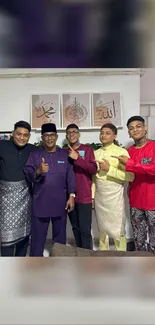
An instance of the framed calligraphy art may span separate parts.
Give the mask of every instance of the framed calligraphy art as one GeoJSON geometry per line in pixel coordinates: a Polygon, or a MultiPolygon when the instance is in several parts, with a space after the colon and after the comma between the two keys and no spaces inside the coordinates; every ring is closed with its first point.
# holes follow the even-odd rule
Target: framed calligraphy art
{"type": "Polygon", "coordinates": [[[60,98],[59,94],[42,94],[38,95],[32,95],[31,102],[31,123],[32,129],[40,129],[42,124],[47,123],[55,123],[58,129],[59,127],[60,129],[60,98]]]}
{"type": "Polygon", "coordinates": [[[62,127],[65,128],[70,124],[73,123],[77,124],[79,127],[84,128],[90,128],[91,126],[91,95],[88,93],[80,93],[74,94],[76,93],[72,94],[62,94],[62,127]]]}
{"type": "Polygon", "coordinates": [[[93,93],[92,96],[92,126],[97,128],[102,126],[103,124],[108,123],[112,123],[117,127],[123,127],[122,111],[121,98],[120,93],[108,92],[110,93],[93,93]]]}

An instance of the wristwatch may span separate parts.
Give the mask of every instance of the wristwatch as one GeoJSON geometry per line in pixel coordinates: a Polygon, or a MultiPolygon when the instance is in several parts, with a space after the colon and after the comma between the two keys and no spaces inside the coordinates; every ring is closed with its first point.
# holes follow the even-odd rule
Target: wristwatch
{"type": "Polygon", "coordinates": [[[70,193],[70,197],[71,196],[75,198],[75,194],[74,193],[70,193]]]}

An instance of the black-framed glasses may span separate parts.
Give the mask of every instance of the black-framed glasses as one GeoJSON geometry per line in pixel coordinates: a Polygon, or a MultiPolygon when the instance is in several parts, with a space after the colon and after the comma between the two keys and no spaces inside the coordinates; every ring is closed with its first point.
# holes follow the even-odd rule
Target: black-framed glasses
{"type": "Polygon", "coordinates": [[[50,138],[55,139],[57,134],[55,133],[51,133],[53,134],[43,134],[43,137],[46,139],[50,138]]]}
{"type": "Polygon", "coordinates": [[[74,135],[78,134],[80,132],[77,130],[73,130],[75,131],[67,131],[66,134],[67,136],[74,135]]]}

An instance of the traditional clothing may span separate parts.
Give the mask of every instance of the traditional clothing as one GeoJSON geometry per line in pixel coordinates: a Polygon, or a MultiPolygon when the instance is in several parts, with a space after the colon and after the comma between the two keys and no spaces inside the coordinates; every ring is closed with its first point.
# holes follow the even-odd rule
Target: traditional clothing
{"type": "Polygon", "coordinates": [[[78,156],[77,160],[72,161],[74,168],[75,175],[76,179],[76,188],[75,207],[73,211],[69,215],[69,216],[73,231],[77,247],[92,249],[93,244],[92,243],[91,227],[92,223],[92,193],[91,189],[92,185],[92,175],[96,174],[97,169],[97,165],[95,161],[94,151],[90,146],[82,144],[74,151],[78,151],[78,156]]]}
{"type": "Polygon", "coordinates": [[[76,192],[75,177],[73,167],[69,162],[68,158],[68,154],[66,150],[57,147],[55,152],[49,152],[42,148],[35,152],[31,153],[28,160],[25,168],[25,172],[29,181],[33,183],[33,201],[32,208],[33,212],[32,223],[31,246],[31,256],[42,256],[48,228],[51,218],[53,226],[53,241],[65,244],[66,242],[66,228],[67,212],[65,209],[67,201],[68,195],[76,192]],[[40,166],[42,162],[42,158],[44,157],[45,163],[49,165],[49,170],[48,172],[37,177],[37,170],[40,166]]]}
{"type": "Polygon", "coordinates": [[[77,187],[75,202],[80,203],[86,204],[88,203],[92,203],[92,193],[91,189],[92,183],[92,175],[96,174],[97,168],[97,166],[93,149],[89,146],[88,145],[80,144],[78,148],[74,151],[78,152],[78,159],[73,161],[72,162],[74,166],[74,170],[76,179],[76,189],[77,187]]]}
{"type": "Polygon", "coordinates": [[[31,196],[29,190],[30,190],[25,180],[17,182],[11,182],[0,180],[0,202],[1,224],[1,228],[2,246],[9,246],[13,244],[30,234],[31,220],[31,196]]]}
{"type": "Polygon", "coordinates": [[[113,238],[115,242],[116,249],[126,250],[126,241],[124,237],[125,235],[125,228],[126,222],[125,213],[124,190],[123,182],[129,182],[133,181],[134,177],[132,173],[125,172],[125,167],[119,163],[117,159],[110,156],[115,156],[124,155],[129,156],[127,150],[118,146],[112,143],[111,145],[103,147],[95,151],[95,156],[96,160],[101,161],[104,159],[108,160],[110,164],[110,167],[108,172],[99,169],[93,180],[92,191],[95,203],[95,213],[100,234],[100,249],[108,249],[108,245],[109,237],[113,238]]]}
{"type": "Polygon", "coordinates": [[[126,171],[135,173],[135,180],[130,184],[129,191],[129,201],[131,209],[131,223],[132,225],[136,250],[149,250],[155,253],[155,141],[148,140],[146,144],[142,147],[136,149],[135,145],[131,146],[128,150],[130,157],[127,162],[126,167],[126,171]],[[148,246],[147,240],[149,240],[149,244],[148,246]]]}
{"type": "Polygon", "coordinates": [[[2,251],[4,246],[11,246],[17,243],[30,235],[31,219],[31,184],[25,180],[24,167],[30,152],[36,150],[36,146],[30,144],[20,147],[15,144],[13,140],[1,140],[0,143],[0,235],[1,239],[2,251]]]}

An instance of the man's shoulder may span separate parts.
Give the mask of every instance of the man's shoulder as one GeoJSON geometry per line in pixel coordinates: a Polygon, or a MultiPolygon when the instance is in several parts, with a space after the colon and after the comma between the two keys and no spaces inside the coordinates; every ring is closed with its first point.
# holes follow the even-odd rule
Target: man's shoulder
{"type": "Polygon", "coordinates": [[[102,152],[103,151],[102,147],[100,148],[99,148],[95,150],[94,151],[95,156],[96,155],[102,152]]]}
{"type": "Polygon", "coordinates": [[[155,147],[155,140],[152,140],[148,139],[148,144],[154,147],[155,147]]]}
{"type": "Polygon", "coordinates": [[[6,140],[2,139],[1,141],[0,139],[0,146],[2,147],[6,146],[5,147],[9,146],[8,147],[11,145],[11,140],[6,140]]]}
{"type": "Polygon", "coordinates": [[[121,155],[123,155],[127,154],[128,150],[127,152],[127,149],[119,146],[117,146],[118,153],[121,155]]]}
{"type": "Polygon", "coordinates": [[[68,150],[65,148],[57,147],[57,152],[62,155],[67,156],[68,156],[68,150]]]}
{"type": "Polygon", "coordinates": [[[134,144],[133,144],[131,145],[127,148],[127,150],[128,152],[134,150],[135,148],[134,144]]]}
{"type": "Polygon", "coordinates": [[[32,145],[30,143],[29,150],[29,154],[34,157],[38,157],[44,150],[43,148],[37,147],[34,145],[30,146],[32,145]]]}
{"type": "Polygon", "coordinates": [[[88,144],[80,144],[80,146],[79,150],[92,151],[94,151],[90,145],[88,144]]]}
{"type": "Polygon", "coordinates": [[[99,160],[103,155],[103,149],[101,148],[97,148],[99,149],[94,150],[94,156],[96,160],[99,160]]]}
{"type": "MultiPolygon", "coordinates": [[[[151,148],[155,149],[155,140],[148,139],[147,144],[146,142],[147,149],[149,146],[150,150],[151,148]]],[[[127,150],[129,151],[127,152],[132,151],[136,149],[134,144],[132,145],[130,147],[129,146],[127,150]]]]}
{"type": "Polygon", "coordinates": [[[31,152],[36,151],[39,149],[40,149],[40,148],[33,144],[29,143],[28,142],[27,147],[29,150],[29,151],[33,151],[31,152]]]}

